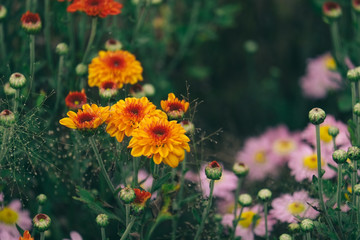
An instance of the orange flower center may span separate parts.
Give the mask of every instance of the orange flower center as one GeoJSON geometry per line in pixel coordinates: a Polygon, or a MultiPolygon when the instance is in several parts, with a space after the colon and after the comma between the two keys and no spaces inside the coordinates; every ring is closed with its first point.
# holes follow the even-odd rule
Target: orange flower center
{"type": "Polygon", "coordinates": [[[126,62],[122,56],[111,56],[113,57],[109,57],[108,61],[108,65],[111,67],[118,69],[121,69],[125,67],[126,66],[126,62]]]}
{"type": "Polygon", "coordinates": [[[102,88],[106,90],[111,89],[115,89],[116,87],[116,86],[115,82],[109,81],[104,82],[102,84],[102,88]]]}
{"type": "Polygon", "coordinates": [[[177,111],[182,110],[183,105],[179,102],[172,102],[174,103],[169,103],[170,112],[171,111],[177,111]]]}
{"type": "Polygon", "coordinates": [[[37,23],[39,19],[37,15],[35,14],[30,13],[26,15],[23,20],[25,23],[33,23],[33,24],[37,23]]]}
{"type": "Polygon", "coordinates": [[[132,115],[134,115],[138,116],[141,112],[141,106],[136,104],[133,104],[127,107],[127,111],[132,115]]]}
{"type": "Polygon", "coordinates": [[[89,113],[83,113],[78,115],[78,119],[79,123],[89,122],[95,119],[95,116],[93,114],[89,113]]]}

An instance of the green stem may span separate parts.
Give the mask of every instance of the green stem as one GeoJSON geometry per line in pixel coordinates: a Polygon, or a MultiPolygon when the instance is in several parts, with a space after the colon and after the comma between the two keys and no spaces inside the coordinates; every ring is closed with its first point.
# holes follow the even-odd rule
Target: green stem
{"type": "Polygon", "coordinates": [[[233,228],[233,232],[232,239],[235,239],[235,229],[238,223],[236,220],[237,218],[238,199],[239,193],[240,193],[240,189],[242,184],[242,178],[238,178],[238,182],[237,187],[235,192],[234,201],[234,213],[233,228]]]}
{"type": "Polygon", "coordinates": [[[104,227],[101,227],[101,234],[102,240],[106,240],[106,236],[105,229],[104,227]]]}
{"type": "Polygon", "coordinates": [[[357,160],[353,160],[354,168],[354,169],[352,173],[352,182],[351,180],[352,185],[352,189],[353,201],[353,205],[356,206],[356,199],[355,195],[354,186],[356,185],[357,181],[357,160]]]}
{"type": "Polygon", "coordinates": [[[333,43],[333,47],[335,55],[336,62],[340,64],[340,68],[341,66],[343,68],[345,65],[343,56],[342,51],[340,39],[338,24],[338,21],[334,20],[336,21],[331,21],[330,26],[330,30],[333,43]]]}
{"type": "Polygon", "coordinates": [[[42,213],[42,205],[39,205],[38,208],[37,212],[38,214],[42,213]]]}
{"type": "Polygon", "coordinates": [[[91,30],[89,39],[88,44],[83,57],[82,62],[83,63],[85,64],[87,58],[91,48],[93,42],[96,34],[97,20],[98,20],[97,17],[93,17],[92,20],[91,30]]]}
{"type": "Polygon", "coordinates": [[[44,232],[40,232],[40,240],[44,240],[45,238],[45,233],[44,232]]]}
{"type": "Polygon", "coordinates": [[[3,127],[3,135],[1,145],[0,159],[0,163],[2,163],[2,161],[5,156],[7,152],[8,143],[10,130],[8,127],[3,127]]]}
{"type": "Polygon", "coordinates": [[[151,191],[150,191],[152,194],[154,189],[155,183],[159,177],[159,172],[158,174],[159,170],[159,165],[154,163],[153,174],[153,180],[151,188],[151,191]]]}
{"type": "Polygon", "coordinates": [[[133,159],[133,177],[132,186],[134,187],[138,186],[138,168],[139,158],[135,157],[133,159]]]}
{"type": "Polygon", "coordinates": [[[311,234],[312,233],[308,232],[306,234],[306,240],[311,240],[311,234]]]}
{"type": "Polygon", "coordinates": [[[35,35],[31,34],[30,35],[30,43],[29,41],[30,49],[30,87],[29,92],[31,91],[31,87],[34,80],[35,64],[35,35]]]}
{"type": "Polygon", "coordinates": [[[186,166],[187,154],[185,150],[185,154],[183,162],[182,160],[182,164],[180,179],[180,186],[178,198],[178,204],[182,204],[181,203],[183,197],[184,187],[184,182],[186,171],[186,166]]]}
{"type": "Polygon", "coordinates": [[[338,220],[340,228],[341,229],[342,229],[342,225],[341,212],[340,208],[341,206],[341,196],[342,178],[342,164],[338,164],[338,173],[337,190],[337,200],[338,216],[338,220]]]}
{"type": "Polygon", "coordinates": [[[17,117],[18,107],[18,103],[20,100],[20,90],[18,89],[16,89],[14,100],[13,110],[16,117],[17,117]]]}
{"type": "Polygon", "coordinates": [[[51,71],[52,73],[53,71],[52,55],[51,50],[51,19],[50,4],[50,0],[45,0],[44,12],[45,20],[45,24],[44,31],[46,46],[46,51],[47,61],[51,71]]]}
{"type": "MultiPolygon", "coordinates": [[[[75,56],[75,49],[74,24],[72,13],[68,12],[67,13],[67,23],[69,43],[70,55],[71,63],[73,63],[75,56]]],[[[70,4],[69,0],[67,3],[67,6],[71,5],[70,4]]],[[[72,67],[72,64],[71,65],[72,67]]]]}
{"type": "Polygon", "coordinates": [[[120,239],[121,240],[125,240],[130,232],[133,225],[134,225],[136,218],[137,217],[132,217],[132,218],[124,233],[120,239]]]}
{"type": "Polygon", "coordinates": [[[210,183],[210,192],[208,201],[207,206],[204,210],[201,221],[200,226],[198,229],[195,237],[194,240],[199,240],[200,238],[200,236],[204,227],[206,219],[210,209],[212,201],[213,195],[214,186],[215,180],[211,180],[210,183]]]}
{"type": "Polygon", "coordinates": [[[54,111],[56,114],[60,101],[60,100],[62,96],[61,91],[62,93],[61,89],[62,83],[61,85],[62,80],[62,76],[64,65],[64,55],[60,55],[59,62],[59,66],[57,79],[56,90],[56,100],[55,104],[54,111]]]}
{"type": "Polygon", "coordinates": [[[31,2],[33,1],[29,0],[26,0],[26,11],[30,11],[31,9],[30,10],[31,6],[31,2]]]}
{"type": "Polygon", "coordinates": [[[0,49],[1,53],[0,54],[3,65],[4,63],[5,65],[5,61],[7,57],[6,54],[6,49],[4,37],[4,31],[3,24],[4,23],[0,22],[0,49]]]}
{"type": "Polygon", "coordinates": [[[332,137],[333,147],[334,151],[336,151],[337,150],[336,139],[335,137],[332,137]]]}
{"type": "Polygon", "coordinates": [[[130,212],[130,205],[129,204],[125,204],[126,214],[126,228],[129,224],[130,212]]]}
{"type": "Polygon", "coordinates": [[[267,220],[268,214],[268,204],[266,201],[264,204],[264,211],[265,227],[265,236],[266,240],[269,240],[268,229],[268,224],[267,222],[268,218],[267,220]]]}
{"type": "MultiPolygon", "coordinates": [[[[138,20],[133,33],[133,37],[131,43],[133,44],[136,39],[136,38],[141,27],[142,26],[145,19],[146,13],[148,9],[150,2],[151,1],[145,0],[145,5],[143,9],[142,9],[138,20]]],[[[141,5],[140,2],[139,5],[141,5]]]]}

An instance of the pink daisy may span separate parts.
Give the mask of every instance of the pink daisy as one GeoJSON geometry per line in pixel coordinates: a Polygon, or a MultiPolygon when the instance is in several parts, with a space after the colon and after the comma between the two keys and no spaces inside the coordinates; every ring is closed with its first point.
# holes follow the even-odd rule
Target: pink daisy
{"type": "Polygon", "coordinates": [[[72,239],[62,239],[65,240],[83,240],[82,236],[77,232],[76,231],[72,231],[71,233],[70,231],[70,238],[72,239]]]}
{"type": "Polygon", "coordinates": [[[337,90],[341,88],[341,75],[335,70],[337,69],[335,61],[329,52],[322,55],[314,59],[309,59],[306,71],[306,75],[300,79],[300,83],[304,96],[315,99],[324,98],[330,90],[337,90]]]}
{"type": "Polygon", "coordinates": [[[4,207],[0,210],[0,234],[5,235],[6,235],[6,233],[13,238],[17,238],[17,240],[20,236],[20,235],[16,227],[17,224],[21,229],[26,230],[30,230],[32,226],[32,222],[28,211],[26,210],[22,210],[21,203],[19,200],[12,200],[9,205],[4,207]]]}
{"type": "Polygon", "coordinates": [[[303,218],[307,218],[314,219],[318,216],[319,212],[313,209],[309,204],[313,206],[317,206],[317,200],[313,199],[309,197],[307,191],[300,191],[293,194],[294,195],[285,194],[277,198],[272,201],[272,207],[273,209],[269,211],[275,218],[282,222],[292,223],[297,221],[298,217],[303,218]]]}
{"type": "Polygon", "coordinates": [[[140,187],[148,191],[150,191],[152,186],[153,181],[153,177],[148,173],[144,170],[142,169],[138,171],[138,181],[140,185],[140,187]]]}
{"type": "Polygon", "coordinates": [[[271,153],[272,140],[265,136],[256,138],[255,137],[247,139],[243,148],[240,152],[237,153],[236,160],[245,164],[249,167],[249,172],[247,178],[250,180],[261,180],[265,179],[268,175],[276,175],[279,169],[279,165],[281,164],[282,160],[281,158],[270,157],[271,153]]]}
{"type": "MultiPolygon", "coordinates": [[[[317,158],[316,151],[311,147],[306,144],[303,144],[299,146],[298,150],[292,153],[288,162],[288,165],[291,170],[291,174],[295,177],[296,181],[300,182],[307,179],[311,182],[313,175],[318,176],[317,163],[317,158]]],[[[322,169],[325,170],[325,174],[323,176],[324,179],[329,179],[336,176],[336,172],[328,166],[329,163],[335,166],[337,165],[333,160],[331,154],[323,150],[321,155],[322,161],[322,169]]]]}
{"type": "MultiPolygon", "coordinates": [[[[244,239],[249,240],[254,240],[254,234],[258,236],[265,236],[265,222],[264,218],[263,209],[261,205],[256,205],[250,208],[245,207],[241,215],[241,219],[238,223],[235,230],[235,235],[240,236],[244,239]],[[259,216],[260,218],[255,222],[255,226],[252,225],[254,216],[259,216]]],[[[233,222],[234,216],[231,212],[231,214],[226,214],[223,216],[222,223],[224,226],[233,227],[233,222]]],[[[271,215],[268,215],[268,230],[270,233],[276,221],[271,215]]],[[[240,215],[240,208],[238,213],[240,215]]]]}

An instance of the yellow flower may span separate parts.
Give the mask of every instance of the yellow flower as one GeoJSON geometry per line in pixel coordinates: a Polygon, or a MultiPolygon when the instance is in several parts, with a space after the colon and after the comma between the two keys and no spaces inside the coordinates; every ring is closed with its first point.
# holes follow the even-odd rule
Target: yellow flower
{"type": "Polygon", "coordinates": [[[161,105],[162,109],[166,112],[170,119],[179,119],[183,117],[184,113],[188,110],[189,106],[189,103],[184,100],[180,101],[178,98],[177,99],[173,93],[169,93],[168,95],[168,99],[166,100],[161,101],[161,105]]]}
{"type": "Polygon", "coordinates": [[[191,140],[185,135],[185,131],[180,124],[175,121],[168,121],[167,119],[156,117],[149,117],[142,120],[139,126],[139,128],[134,130],[128,148],[132,148],[131,155],[137,157],[143,155],[149,158],[152,157],[156,164],[163,162],[171,167],[175,168],[184,158],[186,149],[189,153],[190,149],[188,142],[191,140]]]}
{"type": "Polygon", "coordinates": [[[95,104],[89,105],[90,104],[86,104],[82,106],[83,110],[79,109],[76,113],[70,110],[67,114],[69,117],[61,119],[59,122],[63,125],[69,128],[83,130],[90,130],[98,128],[101,124],[105,122],[109,116],[109,107],[99,107],[95,104]]]}
{"type": "Polygon", "coordinates": [[[126,98],[125,101],[121,100],[111,107],[111,115],[107,121],[108,125],[106,129],[110,136],[115,137],[120,143],[123,139],[124,135],[131,136],[134,129],[138,128],[140,122],[146,117],[157,116],[161,118],[166,118],[166,114],[160,110],[156,110],[156,106],[149,101],[145,96],[140,99],[136,98],[126,98]]]}
{"type": "Polygon", "coordinates": [[[135,84],[139,81],[143,81],[142,73],[143,69],[139,61],[137,61],[134,55],[127,51],[119,50],[117,51],[100,51],[98,57],[94,58],[89,66],[88,70],[89,72],[88,83],[90,87],[96,86],[101,88],[101,84],[106,81],[112,81],[116,82],[118,88],[122,88],[124,84],[135,84]]]}

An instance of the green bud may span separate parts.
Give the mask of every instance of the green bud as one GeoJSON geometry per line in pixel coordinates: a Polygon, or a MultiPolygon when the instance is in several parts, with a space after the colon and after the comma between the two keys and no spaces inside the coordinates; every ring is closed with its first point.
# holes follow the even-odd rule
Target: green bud
{"type": "Polygon", "coordinates": [[[68,45],[65,43],[59,43],[56,47],[56,53],[60,55],[67,55],[69,50],[68,45]]]}
{"type": "Polygon", "coordinates": [[[195,127],[193,123],[187,120],[184,120],[180,122],[180,125],[185,129],[186,133],[186,134],[190,134],[190,135],[195,133],[195,127]]]}
{"type": "Polygon", "coordinates": [[[313,108],[309,113],[309,119],[311,123],[315,125],[319,125],[319,124],[323,123],[326,117],[326,115],[325,111],[320,108],[313,108]]]}
{"type": "Polygon", "coordinates": [[[354,193],[359,196],[360,196],[360,184],[356,184],[355,186],[354,184],[354,193]]]}
{"type": "Polygon", "coordinates": [[[249,171],[249,170],[248,166],[243,163],[238,163],[238,162],[234,164],[232,169],[235,174],[236,175],[240,178],[247,176],[247,175],[249,171]]]}
{"type": "Polygon", "coordinates": [[[99,214],[96,218],[96,223],[101,227],[106,227],[109,223],[109,219],[107,215],[105,214],[99,214]]]}
{"type": "Polygon", "coordinates": [[[249,40],[244,43],[244,49],[247,50],[245,51],[249,53],[253,53],[257,52],[258,48],[258,44],[255,41],[249,40]]]}
{"type": "Polygon", "coordinates": [[[9,82],[8,82],[4,84],[4,93],[7,95],[12,96],[10,95],[15,95],[16,91],[16,90],[11,87],[9,82]]]}
{"type": "Polygon", "coordinates": [[[312,220],[308,219],[303,219],[305,220],[301,221],[300,226],[301,230],[305,232],[309,232],[309,231],[313,230],[314,226],[314,222],[312,220]]]}
{"type": "Polygon", "coordinates": [[[133,189],[128,187],[126,187],[122,189],[119,194],[119,198],[126,204],[128,204],[132,202],[133,202],[136,197],[135,193],[133,189]]]}
{"type": "Polygon", "coordinates": [[[82,76],[86,75],[88,70],[87,65],[86,65],[82,63],[81,63],[77,65],[75,69],[76,73],[78,76],[82,76]]]}
{"type": "Polygon", "coordinates": [[[266,202],[267,202],[271,199],[272,195],[272,192],[268,189],[261,189],[258,193],[258,197],[261,201],[266,202]]]}
{"type": "Polygon", "coordinates": [[[208,179],[213,180],[219,180],[221,178],[222,174],[222,167],[215,161],[213,161],[207,165],[205,169],[205,173],[208,179]]]}
{"type": "Polygon", "coordinates": [[[339,18],[342,14],[341,8],[339,4],[335,2],[328,1],[323,4],[323,9],[322,7],[323,12],[323,16],[327,19],[325,20],[331,20],[339,18]]]}
{"type": "Polygon", "coordinates": [[[1,5],[0,6],[0,23],[4,18],[5,20],[5,18],[7,14],[7,10],[5,6],[1,5]]]}
{"type": "Polygon", "coordinates": [[[6,109],[1,112],[0,113],[0,124],[5,126],[9,126],[13,124],[15,121],[15,117],[14,113],[9,110],[6,109]]]}
{"type": "Polygon", "coordinates": [[[37,199],[37,200],[39,204],[40,205],[44,205],[47,200],[47,196],[43,194],[39,194],[36,199],[37,199]]]}
{"type": "Polygon", "coordinates": [[[36,229],[40,232],[44,232],[44,231],[48,230],[51,224],[51,220],[49,216],[45,214],[37,214],[33,219],[33,224],[36,229]]]}
{"type": "Polygon", "coordinates": [[[13,73],[10,77],[9,81],[10,85],[13,89],[19,89],[25,86],[26,82],[26,79],[24,75],[20,73],[13,73]]]}
{"type": "Polygon", "coordinates": [[[247,207],[251,205],[252,203],[252,197],[248,194],[241,194],[238,198],[238,200],[239,204],[243,207],[247,207]]]}
{"type": "Polygon", "coordinates": [[[222,221],[222,215],[217,213],[218,214],[214,214],[214,217],[215,221],[220,222],[222,221]]]}
{"type": "Polygon", "coordinates": [[[336,127],[331,126],[330,128],[329,126],[328,133],[328,134],[334,138],[336,138],[336,137],[339,133],[339,129],[336,127]]]}
{"type": "Polygon", "coordinates": [[[360,116],[360,103],[356,103],[353,108],[353,111],[355,115],[360,116]]]}
{"type": "Polygon", "coordinates": [[[360,150],[359,148],[355,146],[352,146],[348,148],[347,154],[349,159],[355,161],[360,160],[360,150]]]}
{"type": "Polygon", "coordinates": [[[150,97],[155,95],[155,89],[153,85],[148,83],[149,84],[145,84],[142,86],[146,96],[150,97]]]}
{"type": "Polygon", "coordinates": [[[292,237],[290,235],[286,234],[282,234],[281,236],[280,234],[279,240],[292,240],[292,237]]]}
{"type": "Polygon", "coordinates": [[[340,149],[335,151],[334,152],[332,155],[334,161],[338,164],[340,164],[345,163],[348,158],[347,152],[344,150],[340,149]]]}
{"type": "Polygon", "coordinates": [[[293,233],[296,233],[300,231],[300,225],[297,223],[290,223],[288,226],[289,231],[293,233]]]}
{"type": "Polygon", "coordinates": [[[360,13],[360,1],[358,0],[352,0],[352,6],[355,12],[360,13]]]}
{"type": "Polygon", "coordinates": [[[347,75],[347,79],[351,82],[357,82],[360,78],[360,67],[356,67],[356,68],[348,70],[347,75]]]}
{"type": "Polygon", "coordinates": [[[105,43],[105,49],[108,51],[117,51],[122,49],[122,43],[119,41],[115,39],[108,39],[105,43]]]}

